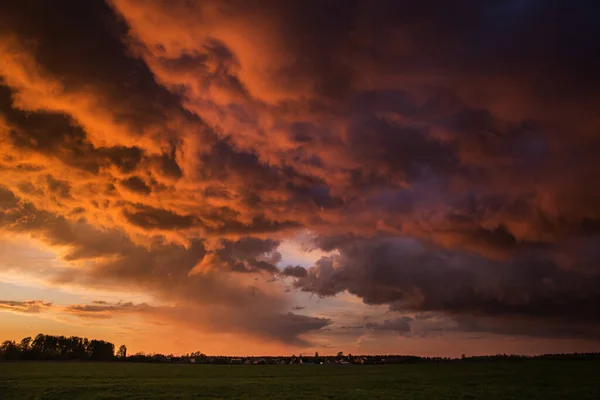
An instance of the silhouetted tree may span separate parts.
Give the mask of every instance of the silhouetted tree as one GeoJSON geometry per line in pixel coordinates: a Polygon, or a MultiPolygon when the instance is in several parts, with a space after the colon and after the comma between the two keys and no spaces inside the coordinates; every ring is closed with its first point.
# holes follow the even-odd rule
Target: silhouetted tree
{"type": "MultiPolygon", "coordinates": [[[[88,340],[87,338],[58,336],[39,334],[34,338],[26,337],[19,342],[7,340],[0,344],[0,360],[89,360],[106,361],[115,360],[114,352],[115,348],[112,343],[101,340],[88,340]]],[[[549,354],[538,356],[508,355],[504,354],[469,357],[463,354],[460,358],[438,357],[423,357],[400,355],[353,356],[348,353],[347,360],[353,363],[362,364],[448,363],[453,362],[522,362],[528,360],[600,360],[600,353],[577,353],[573,354],[549,354]]],[[[232,364],[233,359],[241,363],[244,358],[234,357],[210,357],[198,351],[181,357],[176,357],[172,355],[152,354],[148,355],[141,353],[131,356],[127,356],[127,348],[123,345],[118,349],[117,357],[126,361],[166,363],[189,362],[189,358],[195,358],[195,363],[220,364],[232,364]]],[[[266,357],[258,359],[251,357],[244,360],[262,364],[299,363],[303,361],[301,353],[297,359],[295,355],[288,357],[266,357]]],[[[335,356],[326,356],[319,358],[319,353],[315,352],[315,362],[322,361],[326,363],[345,360],[344,352],[340,352],[335,356]]]]}
{"type": "Polygon", "coordinates": [[[100,340],[91,340],[89,343],[88,348],[89,360],[107,361],[114,358],[114,344],[112,343],[100,340]]]}
{"type": "Polygon", "coordinates": [[[20,342],[18,346],[19,347],[20,355],[20,359],[25,360],[29,360],[34,358],[34,355],[32,351],[31,346],[32,338],[30,337],[24,337],[20,342]]]}
{"type": "Polygon", "coordinates": [[[0,346],[0,353],[3,359],[10,360],[18,360],[20,357],[20,351],[18,346],[16,342],[7,340],[3,342],[0,346]]]}
{"type": "Polygon", "coordinates": [[[68,360],[73,359],[86,360],[90,359],[95,360],[111,360],[114,356],[114,345],[108,342],[96,340],[90,341],[86,338],[58,336],[39,334],[33,339],[30,337],[23,338],[19,343],[8,341],[3,344],[4,346],[0,352],[4,359],[41,360],[68,360]]]}
{"type": "Polygon", "coordinates": [[[30,350],[31,343],[32,339],[31,337],[26,337],[22,339],[19,345],[19,347],[22,352],[26,352],[30,350]]]}

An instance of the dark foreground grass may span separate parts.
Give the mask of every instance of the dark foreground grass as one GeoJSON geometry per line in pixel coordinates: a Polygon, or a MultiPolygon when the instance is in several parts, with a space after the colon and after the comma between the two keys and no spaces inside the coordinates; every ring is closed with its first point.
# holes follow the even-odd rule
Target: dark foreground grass
{"type": "Polygon", "coordinates": [[[210,399],[470,399],[600,399],[600,361],[526,361],[514,362],[362,366],[346,365],[223,366],[115,363],[53,362],[24,362],[0,363],[0,399],[187,399],[191,398],[210,399]]]}

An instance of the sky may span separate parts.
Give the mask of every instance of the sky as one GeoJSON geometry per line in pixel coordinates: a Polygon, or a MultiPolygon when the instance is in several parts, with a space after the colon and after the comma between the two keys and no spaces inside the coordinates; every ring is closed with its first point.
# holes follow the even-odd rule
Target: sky
{"type": "Polygon", "coordinates": [[[136,352],[182,354],[195,351],[225,355],[328,354],[411,354],[429,356],[600,351],[600,30],[600,8],[596,1],[513,0],[413,1],[383,0],[224,1],[142,0],[10,0],[1,3],[0,21],[0,341],[44,333],[105,339],[136,352]]]}

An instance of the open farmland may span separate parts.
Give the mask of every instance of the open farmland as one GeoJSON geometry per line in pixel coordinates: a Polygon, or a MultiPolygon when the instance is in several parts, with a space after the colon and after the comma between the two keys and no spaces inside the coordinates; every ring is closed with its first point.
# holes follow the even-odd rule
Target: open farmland
{"type": "Polygon", "coordinates": [[[435,399],[600,399],[600,361],[526,361],[520,362],[473,363],[362,366],[352,365],[297,365],[235,366],[73,362],[12,362],[0,363],[0,399],[188,399],[192,398],[213,399],[435,399]]]}

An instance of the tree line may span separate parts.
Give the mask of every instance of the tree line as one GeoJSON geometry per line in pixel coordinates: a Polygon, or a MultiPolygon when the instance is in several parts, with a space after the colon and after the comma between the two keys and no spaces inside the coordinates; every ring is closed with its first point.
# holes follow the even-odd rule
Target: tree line
{"type": "Polygon", "coordinates": [[[139,353],[132,355],[127,355],[127,349],[124,345],[120,346],[115,355],[115,345],[110,342],[73,336],[69,337],[39,334],[35,338],[25,337],[19,342],[7,340],[0,345],[0,360],[69,360],[114,361],[168,363],[221,364],[292,364],[296,363],[305,364],[328,364],[332,363],[357,364],[401,364],[424,363],[471,362],[521,361],[532,360],[600,360],[600,353],[549,354],[533,356],[498,354],[494,355],[453,358],[449,357],[424,357],[401,355],[361,355],[355,356],[341,352],[334,356],[321,356],[317,353],[313,356],[281,356],[259,357],[208,356],[200,351],[179,356],[158,354],[149,354],[139,353]]]}
{"type": "Polygon", "coordinates": [[[0,345],[0,359],[9,360],[84,360],[109,361],[115,359],[115,347],[113,343],[101,340],[83,338],[74,336],[69,337],[39,334],[35,338],[25,337],[19,342],[7,340],[0,345]]]}

